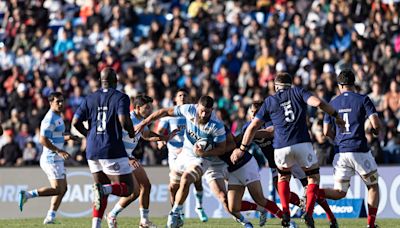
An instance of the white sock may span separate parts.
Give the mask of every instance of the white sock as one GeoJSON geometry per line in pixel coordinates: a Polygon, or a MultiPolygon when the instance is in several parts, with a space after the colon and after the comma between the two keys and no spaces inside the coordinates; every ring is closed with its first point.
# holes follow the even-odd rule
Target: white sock
{"type": "Polygon", "coordinates": [[[112,186],[109,184],[105,185],[103,185],[103,191],[104,195],[108,195],[112,193],[112,186]]]}
{"type": "Polygon", "coordinates": [[[117,203],[116,204],[112,210],[111,210],[109,214],[114,217],[115,217],[121,212],[125,209],[121,206],[119,205],[121,204],[117,203]]]}
{"type": "Polygon", "coordinates": [[[92,228],[101,228],[101,218],[95,217],[93,217],[92,220],[92,228]]]}
{"type": "Polygon", "coordinates": [[[239,223],[243,225],[246,225],[244,224],[249,223],[249,222],[241,213],[240,218],[238,218],[234,217],[235,220],[239,223]]]}
{"type": "Polygon", "coordinates": [[[177,213],[179,213],[179,215],[183,208],[183,205],[174,204],[173,209],[172,207],[172,212],[177,213]]]}
{"type": "Polygon", "coordinates": [[[38,191],[37,189],[32,189],[34,190],[28,191],[25,192],[25,196],[27,199],[34,198],[39,196],[38,191]]]}
{"type": "Polygon", "coordinates": [[[140,216],[140,223],[147,223],[149,219],[149,209],[139,208],[140,216]]]}
{"type": "Polygon", "coordinates": [[[202,208],[202,207],[203,191],[197,191],[195,188],[194,192],[195,194],[195,198],[196,208],[202,208]]]}
{"type": "Polygon", "coordinates": [[[47,217],[53,219],[56,217],[56,211],[52,210],[49,210],[47,214],[47,217]]]}

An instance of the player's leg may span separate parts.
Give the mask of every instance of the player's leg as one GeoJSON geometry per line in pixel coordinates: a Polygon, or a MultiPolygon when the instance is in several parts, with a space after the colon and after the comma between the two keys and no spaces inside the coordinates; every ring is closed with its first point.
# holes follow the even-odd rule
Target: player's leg
{"type": "Polygon", "coordinates": [[[170,179],[169,183],[170,199],[171,206],[173,206],[173,205],[175,201],[176,194],[179,188],[181,177],[182,175],[183,174],[174,170],[171,170],[169,174],[170,179]]]}
{"type": "Polygon", "coordinates": [[[121,197],[114,207],[107,215],[107,221],[109,228],[112,228],[117,227],[117,217],[119,213],[120,213],[134,201],[139,197],[139,193],[140,191],[138,182],[133,172],[132,171],[132,176],[134,189],[133,193],[130,196],[126,197],[121,197]]]}
{"type": "Polygon", "coordinates": [[[283,213],[274,202],[267,199],[264,196],[261,184],[259,180],[255,180],[255,181],[250,182],[246,185],[251,196],[255,202],[257,204],[264,207],[267,210],[272,214],[276,215],[276,217],[281,218],[282,218],[283,213]]]}
{"type": "Polygon", "coordinates": [[[103,217],[107,204],[107,199],[109,194],[112,194],[120,196],[129,196],[133,191],[133,187],[132,170],[129,164],[129,161],[127,157],[123,157],[125,158],[112,159],[88,160],[89,167],[94,178],[95,184],[93,185],[94,203],[92,224],[92,228],[101,227],[101,218],[103,217]]]}
{"type": "Polygon", "coordinates": [[[210,185],[210,190],[212,191],[214,195],[220,202],[223,206],[226,211],[229,212],[228,203],[227,192],[224,179],[222,178],[219,178],[215,179],[208,181],[209,187],[210,185]]]}
{"type": "Polygon", "coordinates": [[[201,179],[199,180],[194,182],[194,191],[195,197],[196,211],[201,221],[203,221],[203,222],[208,220],[208,216],[206,214],[202,205],[203,199],[203,188],[202,181],[201,179]]]}
{"type": "Polygon", "coordinates": [[[375,223],[379,202],[379,184],[378,186],[379,175],[377,169],[377,165],[374,158],[370,152],[366,153],[352,153],[353,157],[352,160],[354,163],[355,170],[362,178],[368,189],[368,228],[375,228],[375,223]]]}
{"type": "Polygon", "coordinates": [[[152,226],[152,224],[149,219],[149,204],[150,198],[151,184],[147,175],[147,174],[142,166],[134,170],[134,174],[139,184],[140,190],[139,201],[140,221],[140,227],[148,227],[152,226]]]}
{"type": "Polygon", "coordinates": [[[320,178],[318,160],[312,146],[312,144],[307,142],[308,143],[300,143],[293,146],[293,153],[297,162],[303,169],[307,177],[308,183],[306,197],[306,212],[303,216],[305,222],[308,227],[315,227],[313,217],[313,213],[319,190],[319,184],[320,178]]]}
{"type": "Polygon", "coordinates": [[[242,200],[245,189],[245,188],[246,187],[239,183],[237,179],[233,177],[233,178],[229,177],[228,192],[228,207],[229,211],[233,216],[234,220],[246,227],[253,227],[252,225],[240,212],[242,209],[242,200]]]}
{"type": "Polygon", "coordinates": [[[66,177],[62,178],[64,179],[58,179],[50,180],[50,183],[53,189],[57,189],[59,193],[60,194],[52,196],[49,210],[45,219],[43,223],[46,224],[53,224],[56,216],[56,213],[58,209],[67,190],[67,184],[66,177]]]}
{"type": "Polygon", "coordinates": [[[183,172],[180,183],[180,186],[177,192],[174,204],[172,209],[168,217],[167,226],[168,227],[172,227],[174,228],[183,225],[183,220],[181,220],[181,216],[183,207],[183,203],[184,203],[188,195],[190,189],[190,185],[196,181],[201,179],[203,173],[203,169],[199,165],[195,164],[191,163],[193,164],[189,164],[187,169],[183,172]]]}
{"type": "Polygon", "coordinates": [[[283,227],[288,227],[290,224],[290,211],[289,207],[290,197],[290,188],[289,184],[291,176],[290,168],[297,162],[292,151],[292,146],[288,146],[290,147],[286,147],[274,150],[274,157],[278,170],[278,182],[277,184],[278,188],[278,192],[280,199],[283,213],[282,224],[283,227]]]}
{"type": "Polygon", "coordinates": [[[53,162],[48,162],[44,159],[40,159],[40,166],[47,176],[52,187],[42,187],[37,189],[33,189],[29,191],[25,191],[23,190],[19,192],[19,207],[22,212],[23,207],[27,200],[32,198],[41,197],[64,195],[66,191],[66,182],[64,186],[58,185],[53,185],[52,181],[53,182],[57,180],[65,180],[65,170],[63,161],[53,162]]]}

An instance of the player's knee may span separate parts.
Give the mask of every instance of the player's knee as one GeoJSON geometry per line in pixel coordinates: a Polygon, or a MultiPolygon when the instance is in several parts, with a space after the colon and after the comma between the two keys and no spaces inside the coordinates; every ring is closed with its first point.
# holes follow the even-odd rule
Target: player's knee
{"type": "Polygon", "coordinates": [[[185,172],[182,176],[180,184],[182,186],[185,188],[189,188],[190,185],[193,181],[194,177],[189,173],[185,172]]]}
{"type": "Polygon", "coordinates": [[[375,185],[377,188],[378,184],[379,176],[377,171],[376,170],[374,171],[369,173],[369,174],[362,176],[362,178],[367,187],[369,188],[375,185]]]}
{"type": "Polygon", "coordinates": [[[239,202],[239,204],[237,203],[231,203],[233,204],[228,204],[228,209],[230,213],[236,213],[240,212],[241,206],[239,202]]]}
{"type": "Polygon", "coordinates": [[[61,194],[63,195],[67,192],[68,188],[67,185],[63,187],[62,190],[61,194]]]}
{"type": "Polygon", "coordinates": [[[151,190],[151,184],[149,180],[147,179],[145,179],[141,184],[140,182],[140,186],[143,191],[145,191],[150,192],[151,190]]]}
{"type": "Polygon", "coordinates": [[[179,188],[179,183],[170,183],[169,186],[169,191],[172,192],[176,192],[179,188]]]}

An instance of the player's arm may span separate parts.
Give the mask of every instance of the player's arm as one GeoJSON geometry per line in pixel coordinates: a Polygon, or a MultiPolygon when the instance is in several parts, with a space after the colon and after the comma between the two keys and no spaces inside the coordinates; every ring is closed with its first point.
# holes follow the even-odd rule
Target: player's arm
{"type": "MultiPolygon", "coordinates": [[[[165,134],[169,132],[169,126],[168,121],[162,120],[160,120],[160,121],[157,128],[155,132],[156,133],[159,135],[167,135],[165,134]]],[[[166,142],[164,141],[157,141],[157,145],[158,149],[162,149],[166,144],[166,142]]]]}
{"type": "Polygon", "coordinates": [[[118,119],[123,129],[127,131],[130,138],[134,138],[135,134],[134,127],[131,119],[129,115],[124,114],[120,114],[119,116],[118,114],[118,119]]]}
{"type": "Polygon", "coordinates": [[[208,151],[204,151],[201,147],[196,144],[195,145],[195,152],[198,156],[203,157],[218,156],[223,155],[226,151],[226,140],[223,141],[218,143],[216,143],[214,148],[208,151]]]}
{"type": "Polygon", "coordinates": [[[343,119],[339,116],[338,112],[330,105],[324,101],[319,98],[315,96],[310,96],[307,100],[307,104],[311,106],[320,108],[322,110],[326,113],[335,118],[335,120],[336,124],[341,128],[343,128],[345,127],[345,123],[343,119]]]}
{"type": "Polygon", "coordinates": [[[160,135],[152,131],[148,130],[144,130],[142,136],[143,139],[147,141],[154,142],[164,141],[165,142],[169,141],[172,137],[174,137],[179,130],[178,129],[165,136],[164,135],[160,135]]]}
{"type": "Polygon", "coordinates": [[[274,136],[274,128],[273,126],[269,126],[269,127],[262,129],[257,130],[255,134],[255,137],[253,138],[257,139],[268,138],[273,138],[274,136]]]}
{"type": "Polygon", "coordinates": [[[247,152],[250,146],[250,144],[253,140],[256,134],[258,128],[259,129],[264,123],[264,121],[256,117],[252,120],[250,124],[246,130],[243,136],[241,144],[238,148],[234,150],[231,156],[231,160],[234,164],[235,163],[247,152]]]}
{"type": "Polygon", "coordinates": [[[40,133],[39,140],[40,144],[52,151],[56,153],[64,159],[68,159],[70,156],[68,153],[54,145],[49,139],[53,134],[53,132],[55,128],[54,124],[52,124],[48,122],[42,122],[41,126],[40,127],[40,133]]]}
{"type": "Polygon", "coordinates": [[[377,113],[375,108],[372,102],[369,97],[365,97],[364,102],[363,102],[365,110],[369,120],[370,120],[372,127],[372,133],[375,135],[379,135],[379,132],[381,128],[381,124],[377,113]]]}
{"type": "Polygon", "coordinates": [[[170,107],[172,108],[164,108],[157,111],[153,113],[145,119],[135,126],[135,132],[143,132],[144,128],[151,123],[156,120],[163,117],[168,116],[175,116],[174,107],[170,107]]]}
{"type": "Polygon", "coordinates": [[[86,137],[87,137],[87,130],[83,123],[83,121],[87,120],[87,113],[86,98],[81,104],[75,113],[73,118],[71,124],[79,133],[86,137]]]}

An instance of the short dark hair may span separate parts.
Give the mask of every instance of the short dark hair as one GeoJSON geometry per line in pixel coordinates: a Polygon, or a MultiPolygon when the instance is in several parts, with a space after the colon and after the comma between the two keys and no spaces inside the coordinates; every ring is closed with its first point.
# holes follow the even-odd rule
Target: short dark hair
{"type": "Polygon", "coordinates": [[[200,98],[198,102],[200,104],[207,108],[212,108],[214,104],[214,99],[212,97],[205,95],[201,97],[200,98]]]}
{"type": "Polygon", "coordinates": [[[175,93],[176,96],[179,92],[182,92],[186,94],[188,94],[188,92],[185,88],[182,88],[178,89],[175,93]]]}
{"type": "Polygon", "coordinates": [[[55,98],[63,97],[63,94],[60,92],[53,92],[49,95],[48,100],[50,102],[54,101],[55,98]]]}
{"type": "Polygon", "coordinates": [[[290,86],[292,83],[292,78],[289,73],[283,72],[281,72],[277,74],[275,80],[275,84],[278,84],[286,86],[290,86]]]}
{"type": "Polygon", "coordinates": [[[354,85],[355,81],[355,76],[352,70],[350,69],[346,69],[342,70],[337,78],[338,84],[341,85],[354,85]]]}
{"type": "Polygon", "coordinates": [[[258,101],[253,101],[251,105],[252,106],[258,110],[260,109],[263,103],[263,101],[257,100],[258,101]]]}
{"type": "Polygon", "coordinates": [[[133,104],[135,108],[136,107],[138,106],[140,107],[146,104],[154,102],[152,101],[154,100],[150,97],[146,95],[139,95],[135,97],[134,100],[133,104]]]}

